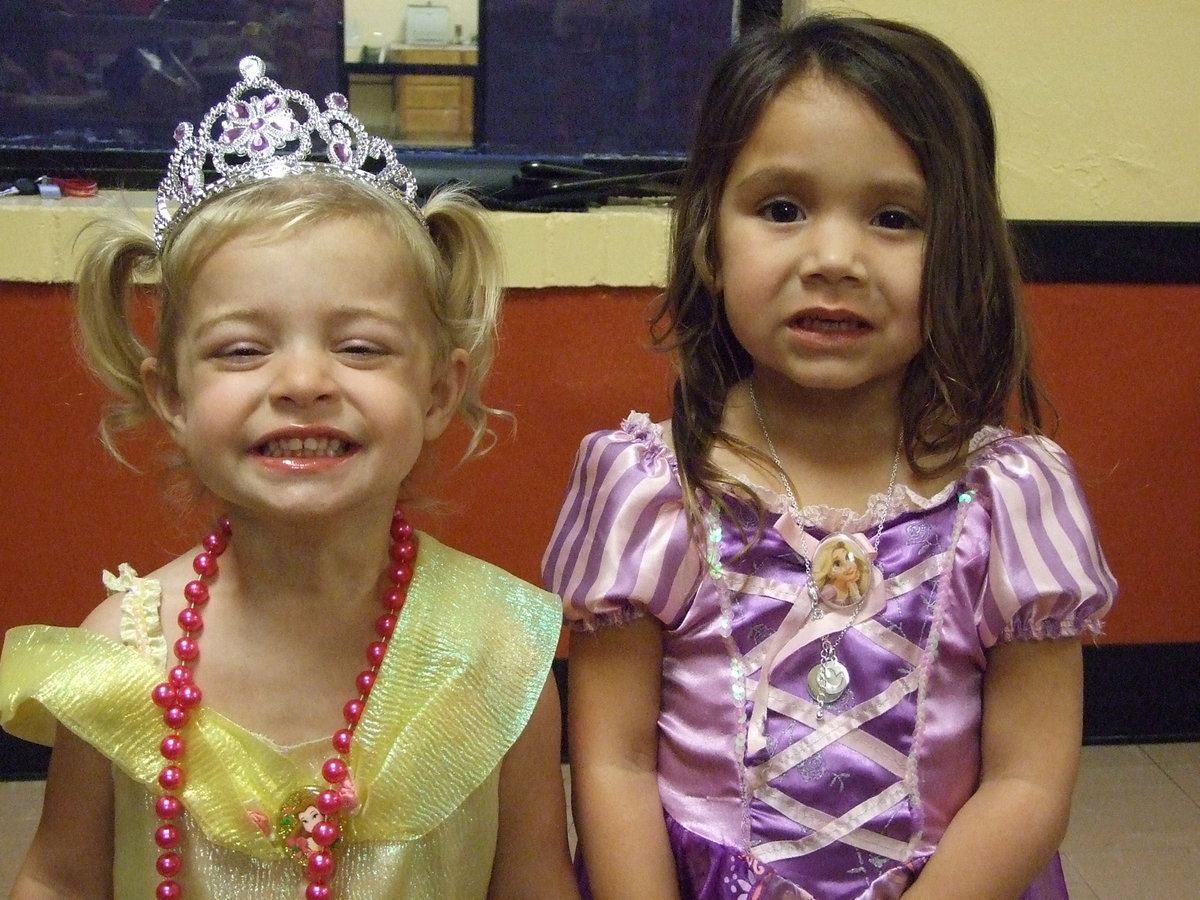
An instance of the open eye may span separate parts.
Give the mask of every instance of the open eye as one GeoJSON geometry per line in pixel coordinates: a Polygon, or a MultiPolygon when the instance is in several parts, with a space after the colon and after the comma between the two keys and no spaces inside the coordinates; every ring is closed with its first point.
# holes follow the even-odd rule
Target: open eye
{"type": "Polygon", "coordinates": [[[761,205],[759,213],[762,217],[771,222],[783,224],[796,222],[803,219],[803,212],[798,204],[793,201],[784,199],[775,199],[761,205]]]}
{"type": "Polygon", "coordinates": [[[902,209],[887,209],[877,214],[872,220],[872,224],[885,229],[893,230],[919,229],[921,225],[913,215],[902,209]]]}

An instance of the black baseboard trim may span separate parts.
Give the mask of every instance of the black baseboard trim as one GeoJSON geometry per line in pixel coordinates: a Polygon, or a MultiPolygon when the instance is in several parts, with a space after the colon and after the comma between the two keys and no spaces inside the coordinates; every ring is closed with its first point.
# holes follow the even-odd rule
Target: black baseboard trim
{"type": "Polygon", "coordinates": [[[1024,279],[1029,283],[1200,284],[1200,223],[1180,223],[1064,222],[1015,220],[1009,223],[1017,247],[1024,279]]]}
{"type": "Polygon", "coordinates": [[[0,729],[0,781],[36,780],[45,778],[50,752],[49,748],[21,740],[0,729]]]}
{"type": "Polygon", "coordinates": [[[1156,643],[1131,645],[1103,645],[1084,648],[1085,695],[1084,741],[1090,744],[1113,744],[1200,741],[1200,643],[1156,643]]]}
{"type": "MultiPolygon", "coordinates": [[[[1084,743],[1095,745],[1200,741],[1200,642],[1088,646],[1083,651],[1085,684],[1084,743]]],[[[0,730],[0,780],[44,779],[49,756],[49,749],[19,740],[0,730]]],[[[565,724],[567,695],[567,659],[555,659],[552,669],[558,687],[565,724]]],[[[566,730],[564,726],[561,753],[566,761],[566,730]]]]}

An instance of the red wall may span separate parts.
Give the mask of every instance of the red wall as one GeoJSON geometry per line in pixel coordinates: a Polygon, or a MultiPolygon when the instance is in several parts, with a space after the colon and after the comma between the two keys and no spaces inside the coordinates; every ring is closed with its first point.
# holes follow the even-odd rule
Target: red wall
{"type": "MultiPolygon", "coordinates": [[[[1108,624],[1106,642],[1200,641],[1200,625],[1189,580],[1177,574],[1195,547],[1200,525],[1200,481],[1194,475],[1200,396],[1200,287],[1039,285],[1031,288],[1031,311],[1041,369],[1062,421],[1057,437],[1070,451],[1085,482],[1107,553],[1123,587],[1122,598],[1108,624]]],[[[165,498],[157,475],[131,473],[107,456],[94,433],[103,394],[76,362],[71,347],[68,291],[65,287],[0,283],[0,333],[5,337],[0,372],[5,424],[0,447],[0,494],[8,520],[0,546],[0,630],[23,622],[75,623],[102,597],[99,570],[125,560],[147,572],[194,542],[200,526],[165,498]]],[[[488,400],[517,414],[518,431],[485,457],[448,476],[437,490],[447,509],[418,515],[419,522],[448,542],[537,581],[540,556],[552,527],[575,449],[586,432],[615,425],[631,407],[661,418],[668,413],[669,361],[647,348],[646,315],[654,290],[555,289],[511,292],[488,400]]],[[[145,467],[153,467],[155,455],[145,441],[132,455],[145,467]]]]}

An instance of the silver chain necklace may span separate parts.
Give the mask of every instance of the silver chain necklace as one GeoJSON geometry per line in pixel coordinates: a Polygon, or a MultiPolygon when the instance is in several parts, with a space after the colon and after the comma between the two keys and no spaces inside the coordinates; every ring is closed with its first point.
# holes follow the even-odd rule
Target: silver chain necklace
{"type": "MultiPolygon", "coordinates": [[[[818,705],[817,718],[822,719],[825,708],[839,699],[850,686],[850,673],[837,656],[838,647],[857,619],[876,580],[871,558],[877,553],[885,523],[891,512],[900,458],[900,445],[898,441],[886,495],[887,507],[880,519],[870,548],[857,536],[839,532],[830,534],[819,542],[811,554],[801,556],[807,576],[806,588],[810,601],[809,619],[817,619],[825,615],[822,604],[838,609],[852,609],[847,623],[834,637],[822,636],[820,659],[807,676],[808,693],[818,705]]],[[[781,481],[788,498],[790,513],[803,534],[804,523],[798,502],[766,425],[753,385],[750,380],[749,392],[753,410],[771,458],[780,473],[781,481]]]]}

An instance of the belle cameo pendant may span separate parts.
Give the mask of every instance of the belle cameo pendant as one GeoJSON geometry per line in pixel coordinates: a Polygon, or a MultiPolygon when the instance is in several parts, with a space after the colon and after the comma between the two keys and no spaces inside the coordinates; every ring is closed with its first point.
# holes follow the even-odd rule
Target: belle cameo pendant
{"type": "Polygon", "coordinates": [[[336,842],[341,827],[330,829],[326,822],[340,827],[338,815],[328,816],[318,810],[318,799],[321,792],[318,788],[309,786],[298,790],[288,797],[275,820],[273,835],[276,843],[285,854],[306,866],[314,854],[327,850],[336,842]]]}

